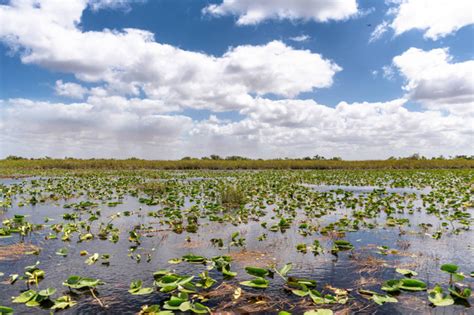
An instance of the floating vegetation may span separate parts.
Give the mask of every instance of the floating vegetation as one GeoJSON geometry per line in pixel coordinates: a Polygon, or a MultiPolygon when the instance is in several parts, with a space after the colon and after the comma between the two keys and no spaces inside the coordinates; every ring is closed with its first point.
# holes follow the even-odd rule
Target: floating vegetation
{"type": "Polygon", "coordinates": [[[41,249],[37,246],[32,244],[19,242],[21,243],[17,243],[6,245],[0,246],[0,261],[7,260],[15,260],[19,259],[25,255],[34,255],[39,254],[41,249]]]}
{"type": "Polygon", "coordinates": [[[36,171],[34,179],[26,177],[0,186],[0,197],[2,208],[0,232],[0,280],[1,314],[33,312],[40,314],[71,308],[73,313],[115,313],[156,314],[229,312],[240,313],[297,314],[402,313],[406,311],[419,314],[430,313],[432,308],[441,307],[449,313],[470,313],[474,280],[471,262],[474,206],[474,172],[470,170],[342,170],[320,171],[297,170],[235,171],[204,170],[174,171],[133,170],[68,171],[60,170],[36,171]]]}

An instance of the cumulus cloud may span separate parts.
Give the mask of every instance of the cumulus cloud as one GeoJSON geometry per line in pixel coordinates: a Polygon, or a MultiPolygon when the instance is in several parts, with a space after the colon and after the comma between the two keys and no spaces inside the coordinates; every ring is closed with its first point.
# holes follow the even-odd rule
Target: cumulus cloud
{"type": "Polygon", "coordinates": [[[470,60],[462,62],[453,62],[453,58],[449,53],[448,47],[426,51],[413,47],[393,59],[393,66],[397,68],[406,81],[403,88],[407,93],[409,98],[422,104],[428,108],[435,109],[442,109],[450,111],[458,111],[466,113],[474,113],[474,60],[470,60]]]}
{"type": "Polygon", "coordinates": [[[88,93],[88,89],[79,84],[71,82],[65,82],[65,83],[61,80],[57,80],[55,86],[55,93],[58,95],[70,98],[81,99],[85,96],[86,93],[88,93]]]}
{"type": "Polygon", "coordinates": [[[153,33],[143,30],[135,29],[92,31],[84,32],[78,26],[82,12],[86,7],[86,2],[79,0],[65,2],[50,0],[43,3],[39,7],[32,1],[15,1],[10,5],[0,5],[0,18],[3,22],[0,31],[0,38],[13,49],[20,52],[22,62],[28,64],[36,64],[51,70],[73,73],[78,80],[89,82],[106,82],[105,88],[110,94],[139,95],[142,91],[150,99],[165,99],[169,103],[183,107],[202,108],[217,110],[239,109],[252,99],[251,95],[262,95],[271,93],[285,97],[295,97],[300,93],[331,86],[334,75],[342,69],[335,63],[312,51],[295,49],[279,41],[273,41],[263,45],[252,46],[248,45],[232,47],[224,55],[217,57],[198,52],[188,51],[155,41],[153,33]]]}
{"type": "Polygon", "coordinates": [[[404,107],[406,100],[402,99],[378,103],[351,103],[341,102],[334,108],[318,104],[312,100],[278,100],[258,99],[252,107],[242,110],[247,117],[237,122],[226,122],[206,121],[198,123],[192,132],[204,138],[225,139],[235,148],[240,145],[243,151],[248,144],[258,152],[266,151],[278,156],[293,156],[310,155],[317,151],[330,155],[338,154],[348,158],[383,158],[393,155],[408,154],[422,150],[424,154],[430,155],[449,154],[453,152],[473,152],[468,140],[473,137],[473,131],[469,124],[471,118],[461,115],[444,115],[438,111],[413,112],[404,107]]]}
{"type": "Polygon", "coordinates": [[[318,22],[326,22],[330,20],[343,20],[348,18],[357,14],[358,9],[356,0],[340,0],[336,1],[318,0],[301,0],[297,1],[277,0],[272,1],[262,0],[224,0],[219,4],[212,4],[203,9],[203,13],[215,16],[234,15],[238,16],[237,25],[252,25],[257,24],[269,19],[290,20],[312,20],[318,22]]]}
{"type": "Polygon", "coordinates": [[[126,157],[133,155],[148,158],[179,158],[186,155],[199,156],[215,153],[222,155],[246,155],[252,157],[300,156],[317,154],[340,155],[346,158],[385,158],[391,155],[407,155],[416,152],[427,155],[451,154],[455,152],[461,154],[473,154],[470,142],[474,134],[470,123],[472,116],[452,114],[446,115],[438,111],[412,112],[405,107],[406,99],[399,99],[388,102],[370,103],[339,103],[335,108],[319,104],[312,100],[273,100],[257,97],[251,105],[240,111],[244,118],[238,121],[222,120],[213,115],[204,120],[194,120],[186,115],[168,113],[166,106],[160,110],[160,104],[155,104],[150,100],[128,99],[120,97],[94,97],[82,102],[69,104],[33,101],[22,99],[5,100],[0,103],[0,115],[3,119],[0,154],[14,154],[31,156],[126,157]]]}
{"type": "Polygon", "coordinates": [[[408,31],[415,29],[423,31],[424,37],[433,40],[445,37],[468,25],[474,24],[474,3],[470,0],[401,0],[399,1],[389,1],[390,7],[387,14],[393,16],[393,20],[389,24],[385,21],[378,26],[371,35],[369,42],[374,41],[381,37],[386,31],[388,27],[392,28],[397,36],[408,31]]]}
{"type": "Polygon", "coordinates": [[[0,114],[2,118],[2,134],[0,138],[2,155],[15,154],[30,156],[44,156],[115,157],[127,157],[131,155],[145,156],[151,158],[154,154],[162,157],[171,156],[177,157],[176,149],[182,149],[181,143],[184,139],[186,130],[192,126],[192,119],[182,115],[164,115],[160,113],[160,106],[149,100],[128,100],[114,97],[110,99],[90,99],[86,102],[66,104],[62,103],[38,102],[25,99],[15,99],[0,101],[0,114]]]}
{"type": "MultiPolygon", "coordinates": [[[[35,0],[17,0],[8,5],[0,5],[0,39],[19,55],[24,64],[35,64],[50,70],[74,74],[78,82],[57,81],[55,87],[56,94],[79,100],[71,103],[42,102],[25,99],[0,100],[0,155],[15,154],[29,156],[127,157],[131,155],[148,158],[179,158],[185,155],[234,154],[256,157],[296,156],[317,154],[340,155],[346,158],[380,158],[417,152],[428,155],[472,154],[472,115],[465,111],[453,109],[453,104],[460,109],[472,104],[472,62],[454,63],[447,50],[424,51],[412,49],[397,57],[387,69],[397,69],[405,79],[406,98],[422,102],[429,109],[421,113],[407,110],[405,99],[376,103],[340,103],[334,108],[309,100],[295,99],[299,94],[331,86],[342,68],[333,61],[313,51],[294,48],[280,41],[273,41],[260,45],[243,45],[230,48],[220,56],[186,50],[158,42],[150,31],[136,29],[85,31],[80,27],[82,13],[91,3],[84,0],[45,0],[39,6],[35,0]],[[207,109],[211,111],[209,119],[197,120],[185,114],[187,109],[207,109]],[[237,121],[219,119],[219,111],[233,111],[241,116],[237,121]]],[[[309,5],[319,4],[322,15],[317,18],[310,5],[307,15],[297,16],[303,19],[337,19],[322,13],[340,5],[343,1],[308,1],[309,5]]],[[[278,11],[264,18],[283,18],[278,11]]],[[[296,2],[284,2],[297,7],[296,2]]]]}

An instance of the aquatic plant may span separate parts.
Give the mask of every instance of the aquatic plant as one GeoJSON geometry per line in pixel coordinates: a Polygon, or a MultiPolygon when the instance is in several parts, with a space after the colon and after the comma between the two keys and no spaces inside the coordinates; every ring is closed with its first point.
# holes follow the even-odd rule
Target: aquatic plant
{"type": "Polygon", "coordinates": [[[135,280],[137,281],[132,281],[130,285],[130,289],[127,291],[133,295],[144,295],[149,294],[153,292],[153,288],[149,287],[142,287],[142,280],[135,280]]]}
{"type": "Polygon", "coordinates": [[[450,295],[446,294],[444,294],[443,289],[438,285],[436,285],[433,289],[429,290],[428,291],[428,298],[431,303],[436,306],[446,306],[454,304],[454,300],[453,299],[450,295]]]}

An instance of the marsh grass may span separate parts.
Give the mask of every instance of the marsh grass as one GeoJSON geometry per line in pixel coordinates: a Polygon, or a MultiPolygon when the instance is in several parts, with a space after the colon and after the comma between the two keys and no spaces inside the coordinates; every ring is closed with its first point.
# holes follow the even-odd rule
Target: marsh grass
{"type": "Polygon", "coordinates": [[[138,186],[138,188],[146,194],[153,197],[161,195],[165,193],[167,188],[167,187],[166,183],[155,181],[150,181],[152,182],[147,182],[138,186]]]}
{"type": "Polygon", "coordinates": [[[222,206],[227,210],[233,210],[238,209],[246,203],[246,196],[244,192],[237,186],[228,185],[224,186],[220,189],[219,196],[219,201],[222,206]]]}
{"type": "Polygon", "coordinates": [[[0,175],[5,176],[12,175],[21,176],[26,174],[37,173],[43,170],[49,170],[57,172],[63,170],[138,170],[142,169],[157,170],[169,170],[173,169],[188,170],[195,170],[199,169],[216,170],[259,169],[439,169],[443,168],[448,169],[474,168],[474,160],[463,159],[441,160],[416,160],[412,159],[384,160],[345,161],[327,160],[296,160],[286,159],[264,160],[185,160],[171,161],[131,159],[126,160],[104,159],[91,159],[87,160],[77,159],[54,159],[14,160],[2,159],[0,163],[0,175]]]}

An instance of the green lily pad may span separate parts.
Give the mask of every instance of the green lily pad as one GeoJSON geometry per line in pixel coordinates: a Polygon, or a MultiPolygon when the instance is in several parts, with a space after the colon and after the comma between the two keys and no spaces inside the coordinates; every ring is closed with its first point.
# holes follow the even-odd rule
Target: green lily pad
{"type": "Polygon", "coordinates": [[[60,310],[72,307],[78,303],[74,301],[73,301],[71,297],[67,295],[60,297],[54,301],[54,305],[50,308],[53,309],[60,309],[60,310]]]}
{"type": "Polygon", "coordinates": [[[254,288],[261,288],[263,289],[268,287],[269,283],[269,281],[263,278],[262,278],[259,277],[252,280],[240,282],[240,284],[246,286],[254,288]]]}
{"type": "Polygon", "coordinates": [[[38,292],[38,294],[45,297],[50,297],[48,296],[54,295],[54,292],[55,294],[57,290],[54,288],[49,288],[42,290],[38,292]]]}
{"type": "Polygon", "coordinates": [[[449,292],[455,297],[461,299],[466,300],[471,296],[472,292],[473,291],[469,288],[466,288],[462,289],[458,287],[454,286],[455,287],[448,288],[449,292]]]}
{"type": "Polygon", "coordinates": [[[458,266],[453,264],[443,264],[440,268],[441,270],[446,272],[452,274],[456,273],[458,269],[458,266]]]}
{"type": "Polygon", "coordinates": [[[72,275],[74,276],[70,276],[62,285],[67,286],[74,289],[89,288],[93,288],[103,283],[98,279],[88,278],[80,277],[82,276],[72,275]]]}
{"type": "Polygon", "coordinates": [[[0,305],[0,315],[10,315],[14,314],[14,310],[13,309],[9,307],[3,306],[0,305]]]}
{"type": "Polygon", "coordinates": [[[360,289],[359,292],[361,295],[365,295],[370,296],[370,300],[371,299],[376,303],[379,305],[383,305],[385,303],[397,303],[398,301],[397,299],[391,296],[387,295],[383,295],[376,293],[378,292],[368,290],[360,289]]]}
{"type": "Polygon", "coordinates": [[[86,264],[91,265],[95,263],[99,258],[99,253],[94,253],[94,254],[87,258],[85,261],[86,264]]]}
{"type": "Polygon", "coordinates": [[[428,298],[430,302],[436,306],[446,306],[454,304],[454,300],[453,299],[450,295],[446,294],[443,293],[443,289],[438,285],[436,285],[432,290],[428,290],[428,298]]]}
{"type": "Polygon", "coordinates": [[[407,269],[396,268],[396,272],[408,277],[417,276],[418,274],[417,272],[407,269]]]}
{"type": "Polygon", "coordinates": [[[18,296],[14,298],[13,298],[12,302],[15,303],[25,303],[29,301],[34,298],[37,294],[36,291],[32,290],[29,290],[22,293],[18,296]]]}
{"type": "Polygon", "coordinates": [[[142,288],[142,281],[140,280],[136,280],[138,281],[132,281],[130,285],[130,290],[129,288],[128,292],[134,295],[144,295],[149,294],[153,292],[153,288],[149,287],[142,288]]]}
{"type": "Polygon", "coordinates": [[[382,285],[381,289],[387,292],[395,292],[400,290],[400,281],[398,280],[386,280],[382,285]]]}
{"type": "Polygon", "coordinates": [[[269,275],[270,273],[271,272],[267,269],[260,268],[256,267],[245,267],[246,272],[251,275],[258,277],[264,277],[269,275]]]}
{"type": "Polygon", "coordinates": [[[400,289],[402,289],[408,291],[423,291],[427,289],[427,287],[426,283],[422,281],[417,279],[412,279],[406,278],[400,280],[400,289]]]}

